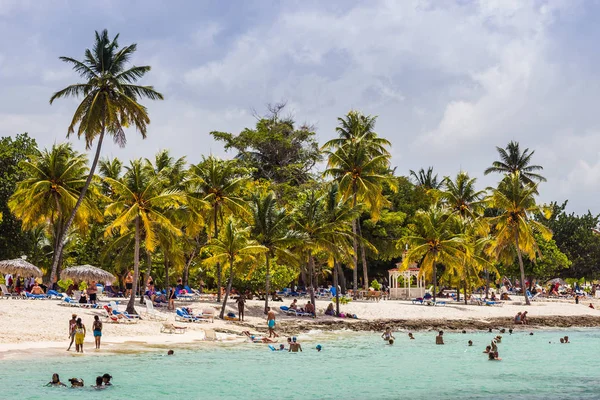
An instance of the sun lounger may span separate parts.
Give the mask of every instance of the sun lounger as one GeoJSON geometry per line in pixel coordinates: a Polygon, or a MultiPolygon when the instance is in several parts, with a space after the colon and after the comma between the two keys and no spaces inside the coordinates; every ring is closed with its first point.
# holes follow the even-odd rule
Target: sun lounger
{"type": "Polygon", "coordinates": [[[164,323],[161,328],[161,333],[167,333],[174,334],[172,333],[179,334],[183,334],[187,328],[188,327],[175,326],[174,324],[168,323],[164,323]]]}
{"type": "Polygon", "coordinates": [[[0,284],[0,289],[2,292],[2,297],[14,299],[18,299],[22,298],[22,296],[16,293],[11,293],[8,289],[5,284],[0,284]]]}
{"type": "Polygon", "coordinates": [[[166,319],[166,318],[160,315],[154,308],[154,307],[153,303],[151,299],[147,297],[145,302],[146,308],[146,314],[148,318],[158,320],[162,320],[166,319]]]}
{"type": "Polygon", "coordinates": [[[186,322],[199,322],[198,318],[192,316],[188,314],[185,310],[181,308],[177,308],[176,311],[175,321],[186,322]]]}
{"type": "Polygon", "coordinates": [[[83,308],[87,308],[94,309],[99,308],[99,304],[94,304],[80,303],[77,301],[68,296],[64,296],[59,304],[59,305],[83,308]]]}
{"type": "Polygon", "coordinates": [[[45,294],[32,294],[28,292],[25,292],[25,296],[27,299],[38,300],[43,300],[48,299],[48,296],[45,294]]]}
{"type": "Polygon", "coordinates": [[[416,299],[412,299],[412,304],[418,304],[422,305],[424,300],[423,298],[414,298],[416,299]]]}
{"type": "Polygon", "coordinates": [[[287,315],[293,316],[297,316],[298,315],[298,311],[293,309],[291,309],[287,306],[280,306],[280,310],[284,312],[287,315]]]}
{"type": "Polygon", "coordinates": [[[57,291],[53,290],[48,290],[47,293],[46,293],[49,298],[56,299],[62,299],[67,294],[58,293],[57,291]]]}
{"type": "Polygon", "coordinates": [[[218,340],[216,334],[214,330],[210,329],[205,329],[204,332],[205,332],[205,336],[204,340],[209,341],[216,341],[218,340]]]}

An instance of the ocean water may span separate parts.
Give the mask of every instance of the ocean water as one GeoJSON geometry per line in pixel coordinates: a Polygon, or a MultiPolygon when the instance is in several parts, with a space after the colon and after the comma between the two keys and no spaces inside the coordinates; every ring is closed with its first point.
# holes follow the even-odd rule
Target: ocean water
{"type": "Polygon", "coordinates": [[[201,343],[184,348],[175,348],[175,356],[165,356],[166,349],[127,354],[109,354],[96,357],[82,356],[43,357],[32,360],[8,359],[0,361],[0,399],[63,399],[67,397],[93,399],[396,399],[600,399],[600,330],[562,330],[557,331],[536,331],[531,337],[526,330],[503,335],[502,343],[498,344],[501,361],[489,361],[482,351],[496,334],[478,332],[465,334],[445,332],[445,346],[435,346],[435,332],[415,332],[416,340],[408,340],[406,332],[395,332],[396,342],[393,346],[385,345],[379,333],[333,333],[299,336],[304,348],[303,353],[272,352],[263,344],[242,344],[217,346],[201,343]],[[58,372],[64,383],[71,377],[83,377],[87,386],[92,385],[96,376],[108,372],[113,376],[114,386],[104,390],[43,387],[53,372],[58,372]],[[567,334],[573,343],[560,345],[559,338],[567,334]],[[316,343],[324,347],[320,354],[315,350],[316,343]],[[474,341],[474,347],[466,346],[469,339],[474,341]]]}

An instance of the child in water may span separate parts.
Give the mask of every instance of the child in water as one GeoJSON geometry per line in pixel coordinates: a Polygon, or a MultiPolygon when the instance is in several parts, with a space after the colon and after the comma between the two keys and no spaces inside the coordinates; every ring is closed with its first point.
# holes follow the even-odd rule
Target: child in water
{"type": "Polygon", "coordinates": [[[381,337],[386,341],[388,341],[391,339],[395,339],[395,338],[392,333],[391,327],[386,327],[386,328],[381,337]]]}

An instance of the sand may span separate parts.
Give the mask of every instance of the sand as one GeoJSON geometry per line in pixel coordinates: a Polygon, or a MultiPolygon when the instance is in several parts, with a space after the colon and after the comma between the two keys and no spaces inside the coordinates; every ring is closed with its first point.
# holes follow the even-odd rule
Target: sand
{"type": "MultiPolygon", "coordinates": [[[[349,320],[320,315],[317,319],[285,316],[279,311],[277,317],[278,329],[285,334],[292,334],[296,331],[321,328],[329,330],[345,328],[360,330],[377,329],[391,321],[399,330],[405,325],[410,329],[443,326],[459,327],[465,326],[479,329],[487,323],[509,323],[517,312],[527,310],[531,321],[545,321],[542,325],[560,325],[560,321],[569,321],[567,325],[600,326],[600,310],[588,308],[589,300],[577,305],[572,301],[538,301],[527,307],[522,304],[520,298],[513,302],[506,302],[502,307],[469,305],[462,303],[450,302],[445,306],[414,305],[407,301],[353,301],[341,307],[342,312],[356,314],[360,320],[349,320]]],[[[85,341],[85,348],[93,352],[94,345],[91,327],[96,310],[59,306],[59,300],[4,300],[0,301],[0,357],[7,352],[18,350],[33,351],[37,349],[53,353],[65,352],[68,345],[68,322],[73,312],[81,317],[88,331],[85,341]]],[[[175,322],[175,313],[157,309],[163,320],[158,321],[145,318],[137,324],[104,324],[102,341],[104,348],[119,348],[141,344],[161,345],[193,343],[204,339],[206,329],[214,329],[220,342],[242,341],[241,331],[246,330],[261,333],[266,332],[265,318],[262,312],[265,302],[253,300],[247,302],[245,323],[215,319],[214,323],[195,323],[175,322]],[[185,334],[173,334],[159,333],[164,322],[187,327],[185,334]]],[[[196,311],[209,307],[220,309],[218,303],[202,302],[178,302],[177,307],[185,305],[196,311]]],[[[280,302],[270,303],[277,312],[281,305],[289,305],[291,299],[280,302]]],[[[319,300],[316,307],[322,312],[330,301],[319,300]]],[[[228,310],[238,314],[235,304],[232,300],[228,305],[228,310]]],[[[140,314],[144,317],[145,307],[139,307],[140,314]]],[[[594,301],[598,309],[600,304],[594,301]]],[[[307,300],[301,299],[302,304],[307,300]]]]}

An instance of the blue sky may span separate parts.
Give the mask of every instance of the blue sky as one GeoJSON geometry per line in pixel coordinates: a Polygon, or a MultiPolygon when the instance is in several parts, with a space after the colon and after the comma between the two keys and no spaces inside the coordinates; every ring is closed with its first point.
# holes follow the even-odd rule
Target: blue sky
{"type": "Polygon", "coordinates": [[[70,1],[0,0],[0,137],[28,131],[44,147],[64,140],[76,100],[63,100],[51,106],[47,102],[53,92],[79,79],[57,56],[82,58],[84,49],[93,45],[94,30],[108,29],[111,36],[120,32],[120,44],[137,43],[139,50],[133,62],[154,67],[145,80],[167,96],[164,102],[147,103],[152,119],[148,139],[143,140],[134,132],[128,132],[128,145],[123,149],[107,143],[103,155],[124,158],[149,157],[164,147],[194,163],[207,153],[227,156],[208,134],[211,130],[238,132],[254,123],[253,110],[264,111],[266,104],[286,100],[297,121],[315,124],[321,143],[333,136],[337,118],[353,108],[378,116],[377,132],[392,141],[393,163],[400,174],[432,165],[441,176],[454,175],[462,168],[478,178],[481,188],[495,183],[498,177],[483,177],[482,171],[496,158],[495,148],[515,139],[536,151],[534,161],[544,166],[548,182],[540,187],[542,201],[569,199],[569,208],[575,212],[600,211],[596,204],[600,193],[600,139],[598,55],[600,5],[598,1],[559,0],[547,1],[494,0],[482,1],[182,1],[70,1]]]}

